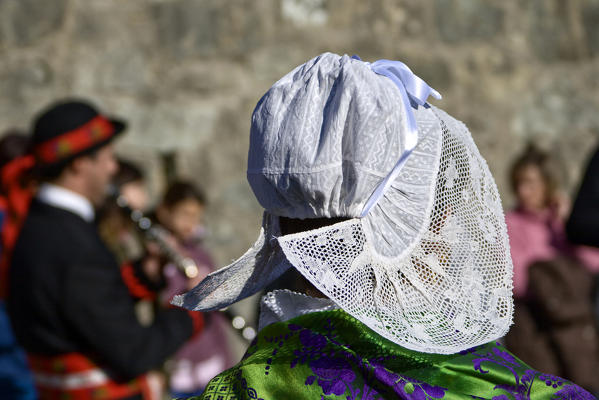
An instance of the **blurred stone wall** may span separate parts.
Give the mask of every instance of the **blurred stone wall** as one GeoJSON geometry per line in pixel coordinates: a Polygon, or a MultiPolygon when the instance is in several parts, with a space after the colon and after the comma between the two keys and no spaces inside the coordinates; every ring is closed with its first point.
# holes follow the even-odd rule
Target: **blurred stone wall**
{"type": "Polygon", "coordinates": [[[361,55],[364,60],[401,59],[445,97],[434,103],[466,122],[497,178],[506,206],[511,202],[505,171],[511,160],[531,138],[555,153],[567,172],[569,189],[574,189],[580,168],[599,137],[599,0],[251,0],[0,0],[0,130],[13,126],[26,128],[33,114],[52,100],[65,96],[80,96],[92,99],[105,111],[129,119],[130,131],[118,144],[118,152],[146,167],[154,194],[164,186],[161,155],[176,152],[178,172],[200,184],[209,195],[209,246],[220,265],[243,253],[257,234],[262,212],[245,180],[250,115],[254,105],[270,85],[295,66],[324,51],[361,55]]]}

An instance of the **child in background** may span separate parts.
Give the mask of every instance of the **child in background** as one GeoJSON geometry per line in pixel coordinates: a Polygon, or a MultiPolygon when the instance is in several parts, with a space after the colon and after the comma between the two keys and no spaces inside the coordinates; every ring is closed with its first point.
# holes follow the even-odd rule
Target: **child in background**
{"type": "MultiPolygon", "coordinates": [[[[128,262],[139,258],[143,253],[143,242],[130,216],[118,205],[114,196],[110,196],[98,212],[99,229],[101,236],[111,250],[117,257],[120,262],[128,262]]],[[[117,192],[112,195],[120,195],[124,197],[129,207],[133,210],[143,211],[148,208],[149,198],[143,173],[139,167],[128,160],[118,159],[119,170],[112,181],[113,189],[117,192]]]]}
{"type": "Polygon", "coordinates": [[[517,204],[514,209],[506,212],[506,221],[510,242],[510,247],[514,268],[514,295],[516,299],[526,298],[528,284],[528,269],[533,262],[551,260],[561,256],[571,257],[577,260],[592,273],[599,273],[599,251],[588,247],[571,245],[566,238],[565,221],[570,211],[569,200],[560,192],[556,175],[557,166],[555,161],[546,153],[530,144],[514,163],[511,169],[511,181],[517,204]]]}
{"type": "MultiPolygon", "coordinates": [[[[163,199],[156,212],[156,217],[159,223],[170,231],[173,236],[177,246],[184,256],[192,258],[198,266],[198,276],[192,279],[187,278],[172,264],[166,266],[164,272],[167,282],[167,287],[164,293],[165,301],[188,290],[214,270],[214,265],[210,256],[201,245],[203,234],[202,224],[205,204],[205,197],[201,191],[188,182],[179,181],[171,184],[168,188],[163,199]]],[[[211,378],[233,365],[226,337],[226,321],[219,313],[213,313],[207,326],[201,335],[189,341],[176,355],[173,360],[173,368],[169,383],[173,397],[184,397],[200,394],[211,378]]]]}

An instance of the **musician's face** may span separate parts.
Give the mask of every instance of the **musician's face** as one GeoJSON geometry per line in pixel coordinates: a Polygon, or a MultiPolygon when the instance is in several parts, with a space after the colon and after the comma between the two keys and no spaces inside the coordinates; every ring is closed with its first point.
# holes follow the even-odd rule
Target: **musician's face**
{"type": "Polygon", "coordinates": [[[184,199],[176,204],[167,211],[168,219],[168,226],[179,240],[186,241],[192,239],[196,236],[197,230],[200,225],[203,222],[204,206],[195,199],[184,199]]]}
{"type": "Polygon", "coordinates": [[[114,175],[118,170],[118,165],[115,159],[112,143],[100,148],[100,149],[91,156],[82,157],[76,161],[76,169],[79,179],[83,182],[82,185],[83,194],[95,205],[101,205],[105,197],[109,183],[114,175]]]}

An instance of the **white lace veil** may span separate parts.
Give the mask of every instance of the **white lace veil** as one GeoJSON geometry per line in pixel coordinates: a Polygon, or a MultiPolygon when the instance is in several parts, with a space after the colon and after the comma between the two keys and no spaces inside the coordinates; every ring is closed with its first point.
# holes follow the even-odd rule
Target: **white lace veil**
{"type": "Polygon", "coordinates": [[[481,156],[465,126],[441,110],[427,104],[416,106],[407,79],[398,83],[375,70],[376,65],[348,57],[326,53],[298,67],[277,82],[258,103],[252,117],[248,171],[248,179],[257,198],[266,211],[259,239],[249,251],[232,264],[210,275],[190,292],[175,299],[175,303],[196,310],[211,310],[221,308],[257,292],[292,266],[339,306],[381,335],[398,344],[417,351],[449,354],[499,338],[507,332],[512,318],[512,267],[505,224],[498,192],[485,160],[481,156]],[[281,236],[277,216],[296,218],[349,217],[346,221],[314,230],[281,236]]]}

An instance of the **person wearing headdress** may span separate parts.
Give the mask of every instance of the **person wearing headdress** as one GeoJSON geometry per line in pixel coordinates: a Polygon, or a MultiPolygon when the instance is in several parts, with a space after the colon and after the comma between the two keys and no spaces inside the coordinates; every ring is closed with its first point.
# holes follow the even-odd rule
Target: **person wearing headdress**
{"type": "Polygon", "coordinates": [[[6,310],[5,298],[6,292],[6,281],[11,251],[24,217],[24,210],[28,206],[33,190],[31,183],[16,179],[20,170],[27,169],[30,163],[22,158],[26,151],[28,140],[27,134],[17,129],[10,129],[0,135],[0,175],[1,179],[0,190],[0,394],[5,398],[16,400],[33,400],[37,398],[32,379],[23,350],[19,347],[14,336],[6,310]]]}
{"type": "Polygon", "coordinates": [[[7,293],[7,276],[10,257],[19,232],[26,215],[31,199],[35,191],[35,182],[27,176],[34,163],[33,157],[27,153],[29,138],[27,134],[18,130],[12,129],[3,134],[0,143],[0,212],[1,216],[0,225],[1,229],[0,242],[0,298],[5,298],[7,293]]]}
{"type": "Polygon", "coordinates": [[[253,191],[265,211],[259,239],[246,253],[230,265],[211,274],[190,292],[174,299],[175,304],[202,311],[222,308],[261,290],[287,270],[294,268],[305,282],[304,294],[283,290],[267,293],[262,299],[259,332],[239,364],[212,379],[202,399],[499,399],[593,399],[592,395],[571,382],[530,368],[496,342],[508,331],[512,317],[512,266],[503,213],[496,185],[466,126],[427,102],[428,95],[441,96],[399,61],[380,60],[369,64],[353,57],[325,53],[299,66],[275,83],[258,103],[252,116],[247,176],[253,191]]]}
{"type": "MultiPolygon", "coordinates": [[[[203,323],[201,314],[174,308],[160,311],[150,326],[140,324],[135,315],[133,297],[122,275],[118,262],[102,241],[95,225],[95,206],[100,205],[106,194],[110,180],[117,168],[113,152],[113,140],[126,129],[124,122],[104,116],[86,101],[64,100],[51,105],[36,118],[32,131],[29,153],[34,159],[33,172],[40,185],[29,207],[13,251],[9,271],[8,310],[16,337],[27,353],[37,391],[41,399],[155,399],[146,373],[157,368],[189,338],[201,330],[203,323]]],[[[151,255],[133,264],[138,273],[137,290],[150,293],[159,289],[160,283],[143,274],[143,265],[157,261],[151,255]]]]}

